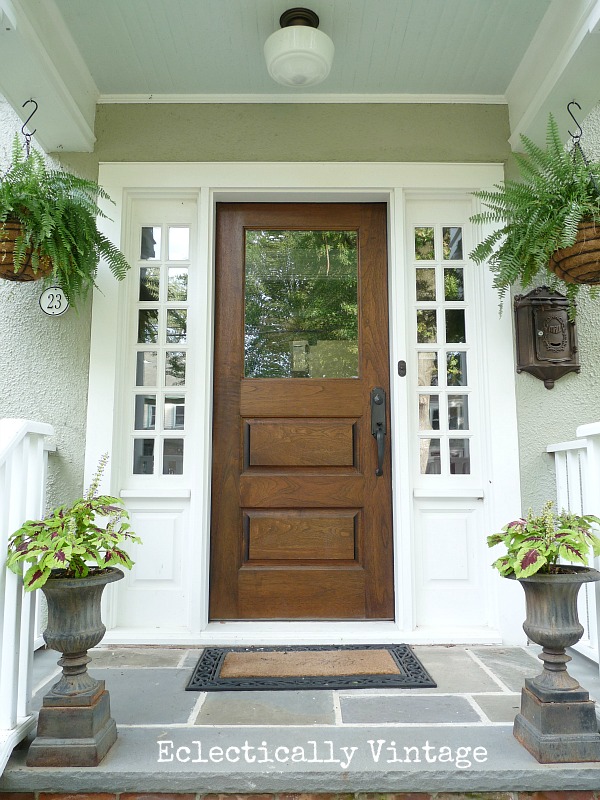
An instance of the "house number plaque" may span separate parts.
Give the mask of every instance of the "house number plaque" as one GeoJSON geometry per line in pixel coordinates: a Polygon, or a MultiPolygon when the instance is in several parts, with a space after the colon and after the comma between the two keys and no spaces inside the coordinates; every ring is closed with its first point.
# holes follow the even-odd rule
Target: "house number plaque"
{"type": "Polygon", "coordinates": [[[44,313],[50,316],[58,316],[63,314],[69,309],[69,303],[61,287],[49,287],[40,295],[39,302],[41,308],[44,313]]]}

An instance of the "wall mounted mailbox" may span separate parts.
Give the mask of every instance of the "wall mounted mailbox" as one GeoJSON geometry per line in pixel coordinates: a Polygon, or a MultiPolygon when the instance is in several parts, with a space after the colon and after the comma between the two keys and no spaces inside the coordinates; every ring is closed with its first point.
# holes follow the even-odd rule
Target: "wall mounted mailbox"
{"type": "Polygon", "coordinates": [[[568,301],[565,296],[542,285],[534,289],[527,294],[514,296],[517,368],[517,372],[526,371],[543,381],[546,389],[552,389],[556,380],[570,372],[580,372],[575,322],[568,319],[568,301]]]}

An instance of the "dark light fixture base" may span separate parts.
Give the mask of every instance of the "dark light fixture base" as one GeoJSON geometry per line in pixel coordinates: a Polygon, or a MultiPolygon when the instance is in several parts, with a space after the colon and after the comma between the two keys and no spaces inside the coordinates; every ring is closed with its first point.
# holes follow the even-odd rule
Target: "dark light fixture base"
{"type": "Polygon", "coordinates": [[[301,7],[295,7],[283,12],[280,18],[280,26],[283,28],[295,25],[301,25],[316,28],[319,26],[319,18],[316,13],[309,9],[301,7]]]}

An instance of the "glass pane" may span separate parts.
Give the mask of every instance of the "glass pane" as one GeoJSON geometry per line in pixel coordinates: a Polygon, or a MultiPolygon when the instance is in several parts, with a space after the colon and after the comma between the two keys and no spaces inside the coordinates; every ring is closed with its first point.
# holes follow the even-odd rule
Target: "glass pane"
{"type": "Polygon", "coordinates": [[[161,255],[161,227],[142,227],[141,232],[140,259],[145,260],[149,260],[160,259],[161,255]]]}
{"type": "Polygon", "coordinates": [[[448,426],[450,430],[469,430],[468,400],[468,395],[448,395],[448,426]]]}
{"type": "Polygon", "coordinates": [[[447,267],[444,271],[444,280],[445,300],[450,301],[460,301],[464,300],[464,293],[463,270],[462,268],[447,267]]]}
{"type": "Polygon", "coordinates": [[[189,227],[169,227],[168,236],[168,261],[189,260],[190,244],[190,232],[189,227]]]}
{"type": "Polygon", "coordinates": [[[187,310],[183,309],[171,309],[167,311],[167,332],[166,339],[167,343],[186,343],[187,331],[187,310]]]}
{"type": "Polygon", "coordinates": [[[443,227],[443,256],[444,260],[463,260],[463,255],[462,232],[462,227],[443,227]]]}
{"type": "Polygon", "coordinates": [[[135,430],[154,430],[156,421],[156,395],[137,395],[135,399],[135,430]]]}
{"type": "Polygon", "coordinates": [[[163,451],[163,474],[175,475],[179,475],[183,474],[183,459],[184,439],[165,439],[163,451]]]}
{"type": "Polygon", "coordinates": [[[416,271],[416,299],[419,301],[434,301],[436,297],[435,272],[435,268],[418,268],[416,271]]]}
{"type": "Polygon", "coordinates": [[[165,386],[181,386],[185,385],[186,362],[186,353],[183,351],[167,351],[165,365],[165,386]]]}
{"type": "Polygon", "coordinates": [[[417,310],[417,343],[428,343],[435,342],[437,338],[436,310],[417,310]]]}
{"type": "Polygon", "coordinates": [[[139,301],[158,301],[159,297],[160,271],[160,267],[142,267],[140,271],[139,301]]]}
{"type": "Polygon", "coordinates": [[[158,340],[158,309],[141,309],[138,313],[138,343],[156,343],[158,340]]]}
{"type": "Polygon", "coordinates": [[[167,301],[187,301],[188,269],[184,268],[172,267],[168,269],[167,301]]]}
{"type": "Polygon", "coordinates": [[[470,456],[469,439],[449,439],[450,457],[450,474],[470,474],[470,456]]]}
{"type": "Polygon", "coordinates": [[[357,231],[289,231],[255,230],[246,232],[245,309],[245,377],[292,377],[349,378],[358,376],[358,334],[357,231]]]}
{"type": "Polygon", "coordinates": [[[441,474],[440,438],[428,439],[420,439],[420,470],[421,474],[441,474]]]}
{"type": "Polygon", "coordinates": [[[439,395],[419,395],[419,430],[439,430],[440,426],[439,419],[439,395]]]}
{"type": "Polygon", "coordinates": [[[446,327],[446,342],[451,343],[463,343],[466,341],[465,318],[465,313],[464,309],[446,309],[445,313],[446,327]]]}
{"type": "Polygon", "coordinates": [[[467,386],[467,352],[449,352],[446,354],[447,368],[447,386],[467,386]]]}
{"type": "Polygon", "coordinates": [[[136,355],[136,386],[157,386],[157,351],[139,351],[136,355]]]}
{"type": "Polygon", "coordinates": [[[154,439],[136,439],[134,441],[133,474],[153,474],[154,468],[154,439]]]}
{"type": "Polygon", "coordinates": [[[422,386],[438,386],[438,357],[437,352],[418,352],[418,384],[422,386]]]}
{"type": "Polygon", "coordinates": [[[180,396],[176,397],[172,396],[165,397],[164,418],[164,428],[167,430],[183,430],[185,419],[185,398],[180,396]]]}
{"type": "Polygon", "coordinates": [[[415,260],[434,260],[435,255],[434,244],[434,231],[433,227],[417,227],[415,230],[415,260]]]}

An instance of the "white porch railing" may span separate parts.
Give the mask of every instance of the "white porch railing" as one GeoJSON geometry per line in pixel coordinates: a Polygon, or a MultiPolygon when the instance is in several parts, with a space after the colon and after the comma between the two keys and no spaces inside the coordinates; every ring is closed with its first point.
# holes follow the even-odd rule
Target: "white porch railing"
{"type": "Polygon", "coordinates": [[[47,460],[44,438],[55,433],[51,425],[20,419],[0,419],[0,775],[14,746],[26,736],[35,724],[35,718],[30,709],[35,618],[35,593],[23,593],[21,578],[6,569],[6,555],[8,536],[28,518],[41,518],[44,508],[47,460]]]}
{"type": "MultiPolygon", "coordinates": [[[[549,445],[547,451],[554,454],[555,462],[557,497],[557,507],[578,514],[593,514],[600,517],[600,422],[580,426],[576,431],[577,439],[572,441],[549,445]]],[[[579,618],[585,629],[583,637],[574,648],[597,663],[599,662],[600,620],[600,588],[594,583],[583,585],[579,597],[579,618]]],[[[599,566],[590,560],[590,566],[599,566]]]]}

